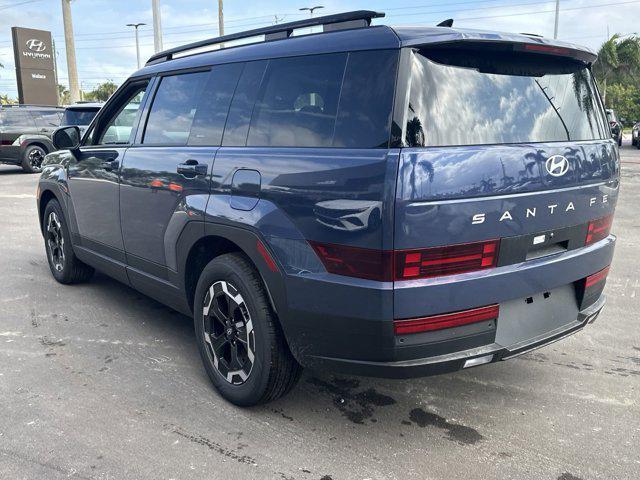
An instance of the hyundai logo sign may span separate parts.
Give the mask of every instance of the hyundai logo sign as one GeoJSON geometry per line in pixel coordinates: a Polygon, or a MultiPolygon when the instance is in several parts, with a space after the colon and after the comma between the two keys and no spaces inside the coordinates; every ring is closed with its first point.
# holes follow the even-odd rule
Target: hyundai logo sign
{"type": "Polygon", "coordinates": [[[565,156],[559,155],[555,155],[548,158],[546,162],[546,169],[549,174],[555,177],[559,177],[564,175],[568,171],[569,167],[569,162],[565,156]]]}
{"type": "Polygon", "coordinates": [[[45,50],[46,50],[46,46],[44,42],[44,41],[36,39],[29,39],[26,43],[26,47],[30,50],[36,52],[41,52],[45,50]]]}

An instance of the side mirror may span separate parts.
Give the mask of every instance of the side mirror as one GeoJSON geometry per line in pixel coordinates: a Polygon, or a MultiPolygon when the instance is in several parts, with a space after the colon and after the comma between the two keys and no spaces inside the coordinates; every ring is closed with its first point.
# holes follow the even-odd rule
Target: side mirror
{"type": "Polygon", "coordinates": [[[66,127],[61,127],[54,131],[52,138],[53,143],[56,148],[60,150],[66,149],[75,152],[79,150],[81,137],[79,126],[68,126],[66,127]]]}

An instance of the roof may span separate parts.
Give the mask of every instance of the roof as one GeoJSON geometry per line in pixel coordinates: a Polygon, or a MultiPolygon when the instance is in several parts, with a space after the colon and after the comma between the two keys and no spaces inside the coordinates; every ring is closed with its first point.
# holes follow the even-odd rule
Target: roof
{"type": "MultiPolygon", "coordinates": [[[[344,52],[349,51],[387,49],[466,42],[529,45],[531,50],[538,48],[559,49],[555,52],[550,51],[542,53],[558,53],[560,49],[569,49],[564,55],[576,58],[586,63],[592,63],[597,58],[595,53],[588,48],[569,43],[533,35],[433,26],[406,26],[392,27],[384,25],[356,28],[302,35],[212,50],[204,52],[195,49],[191,55],[181,49],[172,49],[153,56],[150,64],[135,73],[134,76],[148,75],[170,70],[175,70],[219,64],[303,55],[344,52]],[[172,58],[174,50],[185,56],[162,61],[161,57],[172,58]]],[[[225,36],[220,39],[212,39],[209,44],[221,43],[225,36]]],[[[322,17],[315,19],[320,21],[322,17]]]]}

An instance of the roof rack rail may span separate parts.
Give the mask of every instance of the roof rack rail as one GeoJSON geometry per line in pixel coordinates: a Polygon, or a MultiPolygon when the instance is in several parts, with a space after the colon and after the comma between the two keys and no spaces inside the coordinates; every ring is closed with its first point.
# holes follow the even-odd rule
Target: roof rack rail
{"type": "Polygon", "coordinates": [[[294,30],[322,25],[324,32],[346,29],[359,28],[370,26],[372,19],[384,17],[384,13],[366,10],[361,10],[337,14],[317,17],[245,31],[191,43],[183,46],[170,49],[155,54],[147,61],[146,66],[164,62],[173,59],[176,54],[237,40],[264,35],[266,41],[285,39],[290,37],[294,30]]]}
{"type": "Polygon", "coordinates": [[[8,104],[0,104],[0,108],[10,108],[29,107],[50,108],[54,109],[56,108],[60,108],[59,106],[55,105],[33,104],[32,104],[10,103],[8,104]]]}

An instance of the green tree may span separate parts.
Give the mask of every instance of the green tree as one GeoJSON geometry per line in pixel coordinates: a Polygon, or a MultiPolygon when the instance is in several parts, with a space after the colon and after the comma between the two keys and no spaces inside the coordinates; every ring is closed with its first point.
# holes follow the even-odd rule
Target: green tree
{"type": "Polygon", "coordinates": [[[607,85],[612,83],[629,84],[640,75],[640,37],[633,35],[622,38],[619,34],[615,34],[609,39],[603,43],[598,52],[598,58],[594,65],[593,70],[597,80],[600,83],[605,105],[610,106],[606,100],[608,90],[607,85]]]}
{"type": "Polygon", "coordinates": [[[70,98],[70,93],[66,86],[64,85],[58,84],[57,86],[58,90],[58,94],[59,104],[62,105],[67,105],[71,103],[70,98]]]}
{"type": "Polygon", "coordinates": [[[110,80],[98,85],[95,89],[85,94],[84,97],[85,100],[98,101],[106,101],[117,89],[118,87],[113,81],[110,80]]]}
{"type": "Polygon", "coordinates": [[[11,104],[16,103],[16,100],[9,97],[8,94],[0,94],[0,104],[11,104]]]}
{"type": "Polygon", "coordinates": [[[636,121],[640,121],[640,88],[634,85],[628,84],[615,83],[607,87],[607,96],[609,106],[615,110],[619,119],[624,119],[624,125],[630,125],[636,121]]]}

